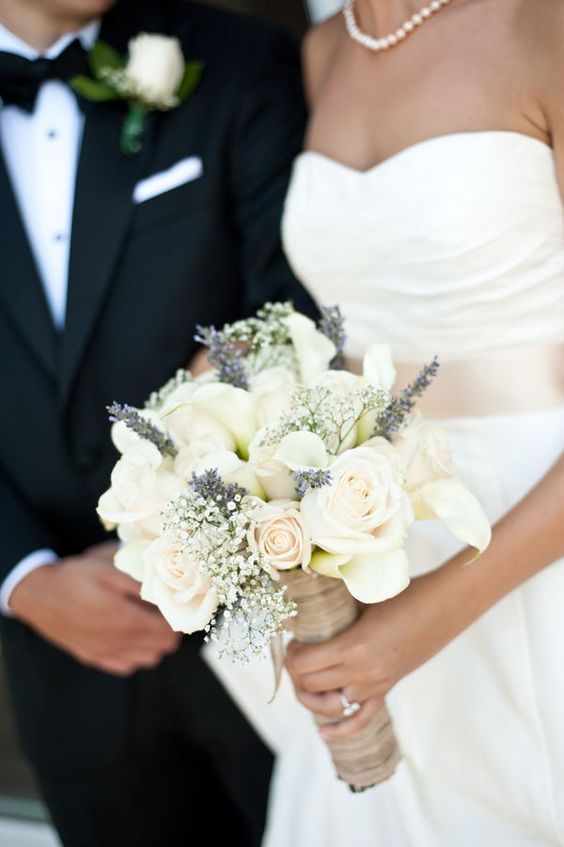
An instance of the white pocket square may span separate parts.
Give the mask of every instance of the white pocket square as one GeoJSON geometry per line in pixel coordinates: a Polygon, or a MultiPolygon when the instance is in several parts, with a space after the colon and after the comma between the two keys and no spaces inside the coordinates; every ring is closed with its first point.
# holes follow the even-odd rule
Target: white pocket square
{"type": "Polygon", "coordinates": [[[137,183],[133,192],[133,200],[134,204],[140,204],[168,191],[200,178],[203,174],[203,164],[201,158],[197,156],[192,156],[181,160],[171,167],[142,180],[137,183]]]}

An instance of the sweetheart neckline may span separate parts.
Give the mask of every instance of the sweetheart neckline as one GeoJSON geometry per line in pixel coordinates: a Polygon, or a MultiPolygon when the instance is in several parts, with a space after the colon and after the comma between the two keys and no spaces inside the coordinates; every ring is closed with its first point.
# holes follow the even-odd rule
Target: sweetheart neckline
{"type": "Polygon", "coordinates": [[[369,176],[377,172],[386,166],[395,162],[404,156],[421,148],[449,140],[456,139],[491,136],[511,137],[523,139],[543,148],[553,157],[555,152],[546,142],[525,133],[509,130],[477,130],[471,131],[446,133],[416,142],[392,154],[378,163],[366,169],[359,169],[342,162],[318,151],[307,149],[298,154],[297,161],[307,157],[313,157],[324,161],[337,168],[351,173],[359,177],[369,176]]]}

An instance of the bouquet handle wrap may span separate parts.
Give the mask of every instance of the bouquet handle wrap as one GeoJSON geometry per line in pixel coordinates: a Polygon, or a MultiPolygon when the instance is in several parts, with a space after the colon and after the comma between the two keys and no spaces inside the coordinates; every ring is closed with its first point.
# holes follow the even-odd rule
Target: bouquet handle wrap
{"type": "MultiPolygon", "coordinates": [[[[295,639],[303,643],[318,643],[328,640],[351,626],[359,615],[356,603],[341,580],[301,571],[280,572],[281,583],[287,586],[287,594],[297,603],[298,613],[289,623],[295,639]]],[[[385,703],[367,728],[348,738],[331,740],[326,742],[331,754],[338,776],[350,785],[353,790],[360,790],[384,781],[394,773],[401,756],[394,729],[385,703]]],[[[315,717],[319,725],[329,722],[325,718],[315,717]]]]}

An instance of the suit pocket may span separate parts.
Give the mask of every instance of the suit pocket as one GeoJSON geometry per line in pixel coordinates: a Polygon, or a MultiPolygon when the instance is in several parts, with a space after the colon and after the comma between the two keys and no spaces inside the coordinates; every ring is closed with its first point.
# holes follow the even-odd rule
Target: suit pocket
{"type": "Polygon", "coordinates": [[[133,232],[151,229],[175,219],[187,216],[212,202],[212,193],[210,189],[209,180],[203,176],[195,180],[186,183],[160,194],[134,206],[132,225],[133,232]]]}

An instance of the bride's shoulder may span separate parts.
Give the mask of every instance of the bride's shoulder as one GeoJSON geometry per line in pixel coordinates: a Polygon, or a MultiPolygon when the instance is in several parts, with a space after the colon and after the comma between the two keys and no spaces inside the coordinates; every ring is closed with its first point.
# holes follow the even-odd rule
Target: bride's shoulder
{"type": "Polygon", "coordinates": [[[529,77],[535,81],[543,104],[548,107],[557,105],[559,113],[564,107],[564,0],[537,0],[533,3],[528,0],[519,0],[519,28],[522,57],[526,60],[529,77]]]}
{"type": "Polygon", "coordinates": [[[311,28],[304,37],[302,48],[302,54],[306,92],[310,105],[315,99],[316,93],[319,89],[339,40],[342,30],[342,14],[336,14],[325,21],[311,28]]]}

